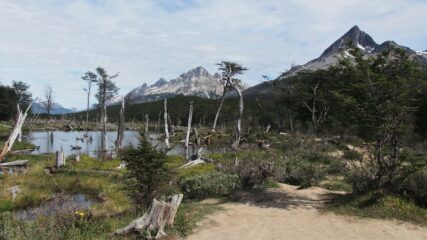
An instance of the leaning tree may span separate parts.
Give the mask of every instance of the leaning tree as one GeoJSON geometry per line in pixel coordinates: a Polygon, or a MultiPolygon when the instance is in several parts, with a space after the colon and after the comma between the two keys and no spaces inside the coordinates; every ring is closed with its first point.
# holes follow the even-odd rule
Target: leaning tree
{"type": "Polygon", "coordinates": [[[236,138],[233,144],[233,148],[237,148],[240,141],[241,133],[241,121],[243,113],[244,106],[242,93],[240,89],[241,84],[241,80],[238,79],[234,76],[241,74],[248,69],[235,62],[223,61],[217,64],[222,76],[221,80],[224,84],[223,92],[218,109],[216,114],[212,131],[215,132],[216,124],[220,112],[223,104],[226,93],[231,90],[235,91],[239,97],[239,114],[236,125],[236,138]]]}

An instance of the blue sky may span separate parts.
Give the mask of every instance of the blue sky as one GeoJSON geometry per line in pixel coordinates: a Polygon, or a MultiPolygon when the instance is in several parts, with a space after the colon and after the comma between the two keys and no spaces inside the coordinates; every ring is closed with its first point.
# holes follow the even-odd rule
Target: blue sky
{"type": "Polygon", "coordinates": [[[80,77],[84,72],[103,66],[111,73],[121,73],[116,81],[122,95],[145,82],[153,83],[161,77],[171,79],[190,69],[202,65],[211,72],[216,72],[215,63],[224,60],[237,61],[251,69],[241,78],[252,86],[262,81],[262,74],[274,78],[294,64],[302,64],[318,56],[334,41],[354,25],[358,25],[379,43],[389,39],[418,51],[427,49],[427,22],[425,18],[427,10],[427,1],[413,0],[354,0],[350,1],[332,0],[168,0],[41,0],[34,1],[12,0],[0,0],[0,83],[9,85],[12,80],[21,80],[29,83],[35,96],[43,97],[46,85],[52,86],[55,100],[65,106],[83,108],[85,102],[82,88],[86,86],[80,77]]]}

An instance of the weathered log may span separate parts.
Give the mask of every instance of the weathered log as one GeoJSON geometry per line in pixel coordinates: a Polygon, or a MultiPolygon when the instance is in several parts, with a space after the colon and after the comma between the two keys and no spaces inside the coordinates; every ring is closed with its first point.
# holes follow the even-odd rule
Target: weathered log
{"type": "Polygon", "coordinates": [[[28,160],[19,160],[17,161],[10,162],[4,163],[0,163],[0,173],[4,174],[9,173],[7,174],[12,174],[18,172],[25,172],[28,168],[28,160]]]}
{"type": "Polygon", "coordinates": [[[189,162],[185,164],[178,168],[190,168],[196,165],[203,164],[205,163],[205,161],[199,158],[199,159],[194,160],[190,161],[189,162]]]}
{"type": "Polygon", "coordinates": [[[169,200],[165,202],[154,199],[152,204],[148,211],[141,217],[133,221],[127,226],[121,229],[115,231],[113,234],[116,235],[126,234],[132,232],[138,232],[147,231],[148,238],[151,239],[153,238],[150,232],[158,230],[154,239],[166,236],[164,229],[165,226],[173,226],[174,220],[179,206],[183,198],[183,194],[174,194],[169,200]]]}
{"type": "Polygon", "coordinates": [[[17,160],[17,161],[2,163],[0,163],[0,167],[12,167],[27,166],[28,164],[28,160],[17,160]]]}
{"type": "Polygon", "coordinates": [[[18,137],[21,133],[21,130],[27,116],[28,112],[31,107],[33,103],[31,103],[27,108],[25,112],[20,111],[19,105],[17,106],[18,110],[18,118],[15,126],[7,141],[6,141],[2,150],[0,153],[0,162],[4,160],[5,156],[10,152],[12,148],[14,143],[18,137]]]}

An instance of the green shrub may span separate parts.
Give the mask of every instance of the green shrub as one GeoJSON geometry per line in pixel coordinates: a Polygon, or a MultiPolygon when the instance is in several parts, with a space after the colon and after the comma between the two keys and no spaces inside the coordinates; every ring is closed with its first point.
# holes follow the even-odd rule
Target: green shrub
{"type": "Polygon", "coordinates": [[[148,208],[155,197],[159,197],[169,189],[168,185],[171,178],[171,174],[167,166],[166,158],[166,154],[153,148],[145,137],[143,133],[140,134],[140,142],[138,148],[129,147],[121,152],[121,159],[126,162],[128,171],[127,179],[130,195],[139,208],[148,208]]]}
{"type": "Polygon", "coordinates": [[[325,177],[327,173],[335,173],[339,171],[339,166],[332,157],[328,156],[328,155],[312,151],[302,151],[295,154],[288,159],[285,164],[285,172],[282,180],[283,182],[295,185],[299,185],[303,187],[307,187],[311,186],[318,185],[321,179],[325,177]]]}
{"type": "Polygon", "coordinates": [[[423,206],[427,206],[427,169],[425,169],[417,172],[409,176],[403,184],[402,183],[401,191],[403,194],[411,198],[421,205],[423,206]]]}
{"type": "Polygon", "coordinates": [[[220,172],[209,172],[209,173],[190,176],[184,178],[180,180],[180,185],[186,197],[193,199],[201,199],[211,197],[220,197],[225,196],[230,194],[237,188],[238,184],[238,176],[236,175],[225,174],[220,172]]]}

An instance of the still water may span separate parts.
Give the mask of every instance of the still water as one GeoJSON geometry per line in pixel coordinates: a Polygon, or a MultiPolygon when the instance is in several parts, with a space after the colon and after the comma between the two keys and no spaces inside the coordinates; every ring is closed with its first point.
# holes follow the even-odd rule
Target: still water
{"type": "MultiPolygon", "coordinates": [[[[32,153],[37,154],[54,153],[62,148],[66,156],[73,154],[86,154],[92,157],[98,157],[102,151],[102,131],[97,131],[38,131],[34,132],[31,132],[24,136],[25,140],[40,148],[32,153]]],[[[130,145],[136,147],[138,144],[138,139],[139,135],[138,131],[125,131],[122,146],[128,146],[130,145]]],[[[162,150],[165,148],[165,144],[161,138],[162,134],[154,133],[149,133],[148,138],[152,145],[157,149],[162,150]]],[[[115,150],[115,141],[117,137],[117,131],[109,131],[107,134],[107,142],[106,146],[109,153],[115,150]]],[[[183,154],[184,152],[183,144],[178,143],[171,148],[167,153],[169,155],[174,155],[183,154]]],[[[190,155],[191,153],[191,147],[190,149],[190,155]]]]}

